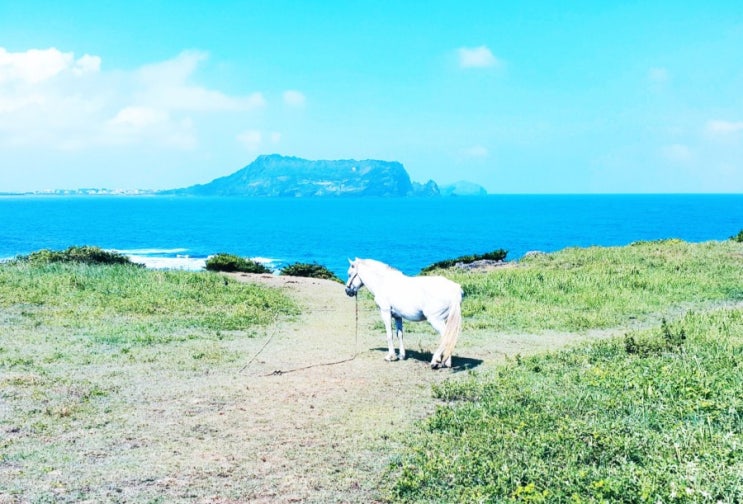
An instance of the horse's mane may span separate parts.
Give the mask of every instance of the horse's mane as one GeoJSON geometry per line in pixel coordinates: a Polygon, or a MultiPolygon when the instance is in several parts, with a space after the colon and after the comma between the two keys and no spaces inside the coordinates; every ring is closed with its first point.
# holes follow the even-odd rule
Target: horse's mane
{"type": "Polygon", "coordinates": [[[373,259],[357,259],[360,261],[376,270],[381,271],[391,272],[400,274],[404,274],[401,271],[387,264],[377,260],[373,259]]]}

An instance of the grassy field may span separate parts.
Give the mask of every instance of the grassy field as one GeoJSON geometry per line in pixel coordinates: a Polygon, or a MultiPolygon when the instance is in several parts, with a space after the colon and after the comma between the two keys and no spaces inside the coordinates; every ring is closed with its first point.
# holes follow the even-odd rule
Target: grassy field
{"type": "Polygon", "coordinates": [[[598,247],[567,249],[554,254],[540,254],[521,260],[518,268],[508,268],[487,274],[451,271],[446,275],[463,285],[466,297],[462,310],[470,327],[496,331],[539,332],[547,330],[576,331],[624,326],[638,320],[659,319],[666,313],[689,306],[722,301],[743,299],[743,284],[741,270],[741,244],[733,241],[692,244],[676,240],[665,240],[656,242],[640,242],[624,247],[598,247]]]}
{"type": "Polygon", "coordinates": [[[604,341],[569,351],[520,359],[491,376],[474,376],[464,382],[451,381],[435,389],[436,397],[453,404],[438,409],[408,441],[408,448],[391,470],[397,479],[389,494],[392,500],[406,502],[737,502],[743,501],[743,309],[725,309],[709,314],[690,313],[678,322],[657,329],[634,332],[624,338],[604,341]]]}
{"type": "MultiPolygon", "coordinates": [[[[265,496],[263,501],[539,502],[743,502],[743,244],[731,241],[694,244],[668,240],[613,248],[571,249],[524,259],[516,265],[487,272],[444,271],[465,288],[465,328],[459,350],[477,358],[476,345],[489,346],[480,359],[496,353],[501,339],[598,332],[620,335],[554,353],[515,357],[504,365],[483,365],[468,373],[431,373],[424,362],[385,363],[373,351],[380,333],[376,326],[366,335],[373,350],[348,365],[259,381],[238,372],[260,346],[269,325],[282,320],[284,333],[267,351],[293,366],[330,359],[315,341],[331,323],[338,336],[348,339],[352,326],[342,327],[339,316],[353,325],[353,308],[337,285],[310,285],[305,295],[315,298],[311,289],[331,288],[338,300],[314,300],[324,313],[315,314],[317,326],[292,326],[303,317],[300,304],[285,290],[232,281],[219,274],[152,271],[125,265],[46,264],[10,263],[0,265],[0,502],[239,502],[247,496],[265,496]],[[392,424],[371,414],[391,395],[387,408],[417,404],[431,415],[410,432],[397,433],[403,415],[392,424]],[[336,483],[315,478],[324,467],[348,462],[354,453],[358,459],[336,483]],[[406,379],[408,397],[390,394],[406,379]],[[386,465],[391,460],[386,474],[367,472],[386,465]],[[270,396],[287,398],[285,403],[264,401],[270,396]],[[307,380],[324,380],[316,392],[307,380]],[[331,435],[341,426],[345,436],[331,435]],[[373,417],[376,425],[360,423],[373,417]]],[[[417,331],[430,332],[425,324],[410,325],[413,342],[417,331]]],[[[370,322],[379,316],[365,299],[370,322]]]]}
{"type": "Polygon", "coordinates": [[[743,249],[738,242],[690,244],[675,240],[616,248],[573,249],[530,258],[516,267],[484,274],[458,273],[452,276],[465,286],[468,325],[486,330],[527,332],[550,330],[569,331],[639,325],[647,328],[627,331],[624,336],[556,353],[520,358],[490,375],[474,375],[463,381],[449,381],[435,389],[435,397],[447,402],[408,439],[407,448],[389,469],[396,481],[388,491],[390,501],[408,502],[743,502],[743,308],[743,249]]]}
{"type": "Polygon", "coordinates": [[[143,418],[140,408],[147,394],[157,397],[156,387],[183,383],[182,402],[189,402],[189,379],[235,363],[242,354],[232,349],[234,342],[257,335],[269,322],[298,315],[298,306],[279,290],[229,281],[219,274],[151,271],[128,265],[99,266],[80,264],[31,265],[23,262],[0,265],[0,502],[76,502],[94,494],[103,501],[99,483],[114,474],[137,474],[138,461],[117,452],[137,437],[135,424],[163,421],[162,417],[143,418]],[[103,463],[109,453],[112,461],[103,463]]]}

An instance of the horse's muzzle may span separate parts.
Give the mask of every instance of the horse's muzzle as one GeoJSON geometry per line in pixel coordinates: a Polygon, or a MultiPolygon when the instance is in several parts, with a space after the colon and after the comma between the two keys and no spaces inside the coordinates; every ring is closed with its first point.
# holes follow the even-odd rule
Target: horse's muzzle
{"type": "Polygon", "coordinates": [[[346,287],[345,290],[346,294],[350,297],[352,297],[356,296],[357,292],[358,291],[350,287],[346,287]]]}

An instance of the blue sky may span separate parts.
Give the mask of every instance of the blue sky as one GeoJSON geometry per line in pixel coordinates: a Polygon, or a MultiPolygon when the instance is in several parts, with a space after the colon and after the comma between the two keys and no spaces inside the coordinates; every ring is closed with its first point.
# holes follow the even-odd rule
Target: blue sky
{"type": "Polygon", "coordinates": [[[574,193],[743,192],[743,9],[738,2],[644,2],[354,1],[88,1],[0,1],[0,192],[89,187],[162,189],[207,182],[240,169],[261,154],[276,153],[314,159],[378,159],[402,161],[414,181],[447,183],[464,179],[482,184],[490,193],[574,193]]]}

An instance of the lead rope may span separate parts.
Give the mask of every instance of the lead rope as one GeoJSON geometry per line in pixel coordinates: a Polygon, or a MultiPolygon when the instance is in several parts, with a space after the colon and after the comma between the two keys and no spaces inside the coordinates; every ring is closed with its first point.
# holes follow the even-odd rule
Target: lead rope
{"type": "Polygon", "coordinates": [[[275,328],[272,332],[261,347],[245,365],[240,369],[238,373],[242,373],[258,356],[265,349],[268,344],[276,334],[277,330],[275,328]]]}
{"type": "MultiPolygon", "coordinates": [[[[303,370],[312,369],[310,368],[330,366],[352,361],[359,355],[358,346],[359,322],[359,307],[358,296],[355,296],[355,332],[354,353],[351,357],[342,360],[325,363],[312,364],[307,366],[299,367],[287,370],[275,370],[269,373],[264,374],[259,376],[277,376],[303,370]]],[[[261,347],[247,363],[240,369],[239,373],[245,370],[260,354],[266,347],[276,334],[277,330],[275,328],[261,347]]]]}

